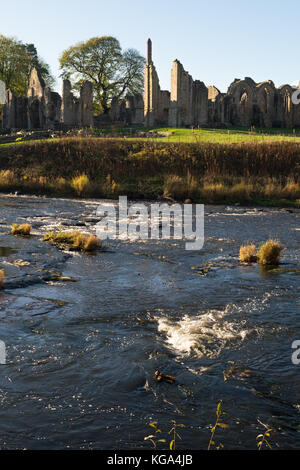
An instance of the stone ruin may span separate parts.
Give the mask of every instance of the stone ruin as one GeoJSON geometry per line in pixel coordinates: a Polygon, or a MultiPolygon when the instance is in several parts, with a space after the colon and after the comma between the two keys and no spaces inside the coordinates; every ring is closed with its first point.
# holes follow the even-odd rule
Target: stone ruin
{"type": "Polygon", "coordinates": [[[137,94],[133,96],[129,96],[123,100],[119,100],[113,97],[110,113],[106,115],[94,116],[93,103],[93,85],[90,81],[85,81],[81,84],[79,99],[73,94],[70,80],[64,80],[63,85],[62,98],[56,93],[46,86],[44,81],[37,70],[33,69],[30,76],[27,97],[18,97],[10,90],[6,90],[6,103],[3,108],[3,118],[2,127],[5,129],[30,129],[65,130],[76,128],[106,127],[117,123],[121,126],[128,125],[143,125],[144,119],[144,104],[143,97],[137,94]]]}
{"type": "Polygon", "coordinates": [[[226,93],[222,93],[214,86],[206,86],[202,81],[194,80],[177,59],[173,63],[171,74],[171,91],[161,90],[158,75],[152,57],[152,43],[150,38],[147,43],[147,58],[144,74],[145,81],[144,98],[138,94],[121,99],[113,98],[109,114],[94,116],[93,107],[93,84],[85,80],[81,85],[79,98],[73,94],[70,81],[64,79],[62,97],[47,87],[37,70],[33,69],[30,76],[27,97],[18,97],[10,90],[6,90],[6,103],[3,108],[3,129],[66,129],[79,128],[121,126],[139,126],[154,127],[158,126],[181,127],[228,127],[235,126],[248,127],[253,126],[270,128],[275,127],[300,127],[300,106],[295,105],[292,100],[292,95],[297,88],[287,85],[276,88],[272,80],[256,84],[251,78],[237,79],[231,84],[226,93]]]}
{"type": "Polygon", "coordinates": [[[8,129],[60,129],[64,124],[67,128],[78,127],[93,127],[93,85],[89,82],[84,82],[81,86],[79,99],[73,96],[71,89],[71,85],[68,80],[64,80],[63,85],[63,97],[61,98],[59,94],[54,92],[47,86],[37,70],[34,68],[31,73],[29,83],[27,97],[16,97],[12,90],[7,90],[6,95],[6,103],[3,110],[3,128],[8,129]]]}
{"type": "Polygon", "coordinates": [[[158,126],[181,127],[220,127],[243,126],[248,127],[253,126],[270,128],[275,127],[300,127],[300,106],[293,104],[292,95],[297,88],[287,85],[276,88],[272,81],[267,81],[257,84],[250,77],[243,80],[237,79],[229,86],[227,93],[222,93],[214,86],[206,87],[204,83],[193,79],[178,60],[174,60],[171,75],[171,94],[167,91],[161,91],[158,76],[152,58],[152,44],[149,38],[147,46],[147,62],[145,68],[145,125],[152,127],[158,126]]]}
{"type": "Polygon", "coordinates": [[[125,123],[128,125],[143,125],[144,119],[144,101],[142,95],[136,94],[132,96],[128,96],[125,100],[118,100],[116,97],[112,99],[110,112],[109,115],[112,122],[116,122],[125,123]]]}

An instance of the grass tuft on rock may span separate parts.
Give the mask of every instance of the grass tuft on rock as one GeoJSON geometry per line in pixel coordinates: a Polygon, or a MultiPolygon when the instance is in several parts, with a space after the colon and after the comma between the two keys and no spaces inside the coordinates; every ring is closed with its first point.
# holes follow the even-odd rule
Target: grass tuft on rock
{"type": "Polygon", "coordinates": [[[257,257],[255,254],[256,250],[256,246],[253,244],[249,245],[247,245],[241,246],[240,251],[240,262],[245,263],[252,263],[257,262],[257,257]]]}
{"type": "Polygon", "coordinates": [[[30,224],[24,224],[20,225],[16,224],[13,224],[11,232],[14,235],[30,236],[32,227],[31,226],[30,224]]]}
{"type": "Polygon", "coordinates": [[[100,240],[96,236],[92,235],[88,235],[77,231],[65,232],[60,231],[56,233],[52,232],[48,233],[44,236],[44,241],[57,245],[70,247],[76,251],[80,251],[89,252],[95,251],[101,244],[100,240]]]}
{"type": "Polygon", "coordinates": [[[258,263],[262,265],[278,266],[280,263],[281,254],[283,249],[282,245],[278,241],[272,240],[268,240],[268,241],[260,246],[258,253],[258,263]]]}

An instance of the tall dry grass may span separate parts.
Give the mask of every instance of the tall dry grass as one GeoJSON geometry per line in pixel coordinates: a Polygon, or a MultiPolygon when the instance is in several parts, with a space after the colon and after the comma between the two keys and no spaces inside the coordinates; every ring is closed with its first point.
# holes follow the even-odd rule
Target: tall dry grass
{"type": "Polygon", "coordinates": [[[71,186],[80,197],[85,190],[90,186],[90,182],[88,176],[85,174],[81,174],[83,175],[77,176],[72,178],[71,185],[71,186]]]}
{"type": "Polygon", "coordinates": [[[283,200],[291,200],[296,201],[300,199],[300,143],[280,141],[276,142],[218,143],[167,143],[118,140],[89,137],[75,137],[46,141],[29,142],[15,146],[0,147],[0,190],[19,190],[52,194],[106,197],[116,197],[123,194],[133,197],[155,197],[164,195],[173,199],[181,200],[188,198],[205,202],[249,202],[258,198],[278,201],[283,200]]]}
{"type": "Polygon", "coordinates": [[[250,245],[247,245],[241,246],[240,251],[240,261],[243,263],[252,263],[257,261],[257,256],[255,255],[256,249],[255,243],[250,245]]]}
{"type": "Polygon", "coordinates": [[[54,232],[50,232],[45,235],[43,240],[52,244],[62,246],[69,246],[77,251],[83,251],[88,252],[95,251],[101,244],[100,240],[95,236],[91,234],[85,234],[78,231],[68,231],[64,232],[60,231],[55,233],[54,232]]]}
{"type": "Polygon", "coordinates": [[[167,175],[165,179],[164,186],[164,197],[182,201],[188,198],[192,200],[196,198],[199,194],[199,187],[198,183],[194,177],[193,178],[189,172],[186,177],[182,177],[177,175],[167,175]]]}

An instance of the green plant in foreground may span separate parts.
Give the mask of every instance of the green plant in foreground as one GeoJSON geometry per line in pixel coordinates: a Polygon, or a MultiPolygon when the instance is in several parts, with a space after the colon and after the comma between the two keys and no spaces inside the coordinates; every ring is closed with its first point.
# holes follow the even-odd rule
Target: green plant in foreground
{"type": "Polygon", "coordinates": [[[19,225],[17,224],[13,224],[11,232],[14,235],[30,236],[32,227],[30,226],[32,225],[26,224],[19,225]]]}
{"type": "Polygon", "coordinates": [[[157,444],[160,443],[164,443],[167,441],[164,439],[158,439],[160,433],[162,433],[162,432],[158,427],[158,422],[150,422],[149,425],[153,430],[154,428],[153,434],[148,436],[143,439],[146,441],[150,441],[153,445],[154,449],[157,449],[157,444]]]}
{"type": "MultiPolygon", "coordinates": [[[[222,411],[222,402],[220,402],[217,407],[217,409],[216,413],[217,417],[215,425],[212,427],[211,431],[211,435],[209,443],[208,450],[211,450],[212,446],[216,446],[214,439],[215,434],[218,427],[225,429],[229,428],[228,427],[228,425],[220,421],[221,417],[226,414],[226,413],[222,411]]],[[[223,444],[218,444],[220,445],[215,448],[218,450],[222,449],[224,447],[223,444]]]]}
{"type": "Polygon", "coordinates": [[[281,244],[277,241],[273,240],[268,240],[268,241],[260,246],[258,253],[258,263],[264,265],[269,265],[276,266],[280,264],[280,259],[283,248],[281,244]]]}
{"type": "MultiPolygon", "coordinates": [[[[222,400],[217,407],[216,414],[217,418],[215,423],[211,430],[211,435],[208,447],[209,452],[214,445],[217,451],[225,448],[222,444],[217,445],[214,439],[216,432],[218,428],[227,429],[229,426],[221,421],[222,416],[226,415],[227,413],[222,411],[222,400]]],[[[258,420],[259,423],[263,426],[265,430],[264,434],[259,434],[256,439],[257,439],[257,447],[260,452],[264,446],[270,449],[273,449],[269,441],[271,434],[275,432],[273,429],[258,420]]],[[[154,430],[152,434],[144,438],[145,441],[150,441],[153,445],[154,449],[158,449],[157,448],[158,443],[164,443],[168,442],[164,439],[159,439],[159,434],[163,433],[158,426],[158,422],[154,421],[149,423],[149,426],[154,430]]],[[[168,434],[173,436],[169,446],[171,451],[176,451],[176,442],[178,438],[182,441],[182,439],[178,432],[178,428],[182,428],[186,426],[182,424],[177,424],[176,420],[171,420],[172,427],[168,434]]]]}
{"type": "Polygon", "coordinates": [[[259,420],[258,421],[265,429],[265,430],[264,434],[259,434],[257,437],[258,442],[257,443],[258,450],[261,451],[261,449],[262,451],[264,444],[267,448],[272,449],[272,447],[268,440],[271,436],[271,433],[276,432],[268,426],[263,423],[259,420]]]}
{"type": "Polygon", "coordinates": [[[172,427],[170,431],[169,430],[169,435],[173,434],[173,438],[171,442],[170,443],[170,450],[176,450],[176,440],[178,437],[181,441],[182,439],[177,430],[177,428],[181,427],[185,427],[185,425],[181,424],[176,424],[178,423],[174,420],[172,420],[171,423],[172,423],[172,427]]]}

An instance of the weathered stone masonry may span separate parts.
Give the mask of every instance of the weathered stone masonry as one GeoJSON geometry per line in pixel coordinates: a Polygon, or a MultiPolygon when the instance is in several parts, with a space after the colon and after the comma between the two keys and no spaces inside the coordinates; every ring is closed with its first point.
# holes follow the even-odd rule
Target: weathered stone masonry
{"type": "Polygon", "coordinates": [[[168,125],[172,127],[209,127],[253,126],[264,127],[300,127],[300,106],[292,104],[292,94],[297,89],[285,84],[277,89],[272,81],[268,81],[257,84],[250,77],[243,80],[237,79],[229,86],[227,93],[222,93],[214,86],[206,87],[204,83],[193,79],[178,60],[174,60],[171,75],[171,88],[170,103],[161,95],[168,92],[160,92],[158,76],[152,58],[152,42],[148,40],[147,64],[145,68],[145,125],[149,126],[168,125]]]}
{"type": "Polygon", "coordinates": [[[37,70],[33,69],[30,76],[27,97],[16,97],[12,91],[8,90],[6,93],[6,101],[3,112],[3,127],[7,129],[57,129],[62,126],[71,127],[91,127],[94,125],[93,118],[93,84],[87,81],[83,82],[80,91],[80,97],[78,100],[72,93],[71,88],[71,84],[68,79],[63,81],[63,93],[61,98],[59,94],[52,91],[44,82],[37,70]]]}
{"type": "Polygon", "coordinates": [[[145,126],[150,127],[160,126],[181,127],[229,127],[233,126],[282,127],[300,127],[300,105],[293,104],[292,95],[297,88],[287,85],[276,88],[271,80],[256,84],[251,78],[237,79],[229,86],[227,93],[222,93],[214,86],[206,86],[202,81],[194,80],[178,60],[174,60],[171,72],[171,91],[161,90],[158,75],[152,57],[152,43],[150,38],[147,43],[147,58],[144,74],[144,98],[138,94],[121,99],[113,98],[109,114],[94,116],[93,109],[93,84],[87,81],[82,82],[79,99],[73,95],[70,80],[64,80],[62,97],[48,88],[36,69],[31,70],[27,97],[18,97],[9,89],[6,93],[6,103],[3,109],[3,127],[7,129],[55,129],[79,127],[99,127],[115,125],[145,126]]]}
{"type": "Polygon", "coordinates": [[[3,110],[3,127],[6,129],[59,129],[79,127],[100,127],[110,125],[117,122],[121,125],[142,125],[144,121],[144,104],[143,97],[137,94],[130,96],[122,100],[115,98],[112,101],[110,113],[106,115],[94,116],[93,107],[93,84],[88,81],[84,81],[80,88],[80,94],[79,98],[75,97],[72,91],[71,83],[68,79],[63,81],[62,99],[58,93],[53,92],[45,84],[37,70],[33,69],[30,76],[27,97],[16,97],[12,91],[7,90],[6,95],[6,103],[3,110]]]}
{"type": "Polygon", "coordinates": [[[152,43],[149,38],[147,45],[147,61],[145,67],[145,79],[144,92],[145,126],[153,127],[155,125],[163,124],[168,120],[170,104],[170,93],[167,91],[162,91],[160,88],[158,76],[154,65],[152,61],[152,43]]]}
{"type": "Polygon", "coordinates": [[[206,125],[208,121],[208,91],[203,82],[197,81],[193,81],[193,78],[184,69],[181,63],[177,60],[174,60],[171,75],[171,97],[168,121],[169,126],[174,127],[187,127],[199,125],[206,125]]]}

